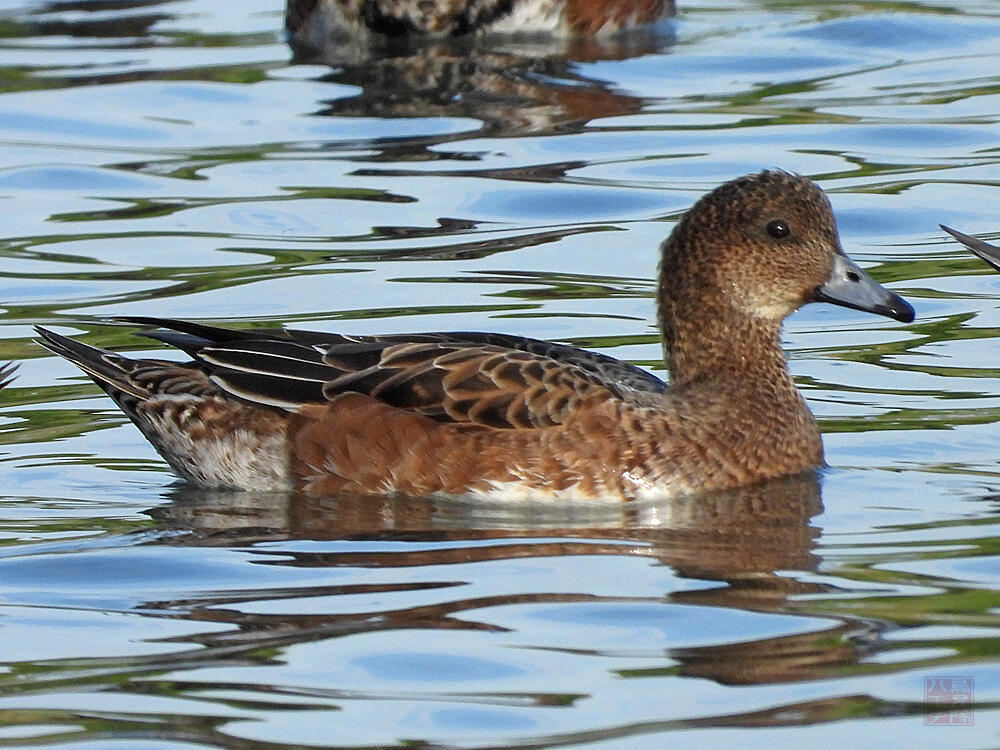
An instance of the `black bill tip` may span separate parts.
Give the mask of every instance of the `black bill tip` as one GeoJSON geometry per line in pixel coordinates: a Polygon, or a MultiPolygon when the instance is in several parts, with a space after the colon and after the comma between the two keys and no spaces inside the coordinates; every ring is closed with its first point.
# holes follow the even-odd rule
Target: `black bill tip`
{"type": "Polygon", "coordinates": [[[877,307],[874,312],[894,319],[904,323],[911,323],[915,318],[915,311],[912,305],[898,295],[892,294],[892,298],[887,305],[877,307]]]}

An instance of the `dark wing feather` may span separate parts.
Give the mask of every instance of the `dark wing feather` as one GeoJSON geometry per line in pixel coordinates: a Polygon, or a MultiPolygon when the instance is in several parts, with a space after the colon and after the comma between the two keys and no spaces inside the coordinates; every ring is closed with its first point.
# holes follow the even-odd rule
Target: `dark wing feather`
{"type": "Polygon", "coordinates": [[[562,423],[581,402],[591,399],[615,398],[642,403],[665,388],[660,380],[638,368],[604,356],[566,346],[531,339],[483,333],[443,333],[379,336],[352,336],[286,329],[253,329],[237,331],[178,321],[154,319],[131,319],[170,328],[165,336],[157,332],[146,334],[167,342],[176,338],[215,385],[241,399],[290,410],[304,404],[324,402],[346,392],[364,393],[399,408],[414,411],[441,421],[474,423],[500,428],[544,427],[562,423]]]}
{"type": "Polygon", "coordinates": [[[214,372],[210,377],[211,381],[225,391],[240,398],[259,404],[287,409],[295,409],[307,403],[315,403],[324,401],[322,382],[291,378],[283,375],[265,375],[255,371],[251,373],[227,370],[214,372]]]}
{"type": "Polygon", "coordinates": [[[333,370],[323,362],[323,355],[315,349],[282,341],[253,340],[244,342],[235,342],[229,345],[206,346],[194,353],[198,360],[211,366],[264,375],[275,375],[291,379],[324,382],[330,379],[333,370]]]}
{"type": "Polygon", "coordinates": [[[441,334],[459,340],[498,346],[527,352],[576,366],[599,377],[603,381],[616,384],[622,388],[641,392],[662,393],[666,387],[665,382],[649,372],[638,367],[609,356],[563,344],[558,344],[548,341],[494,333],[470,333],[441,334]]]}
{"type": "MultiPolygon", "coordinates": [[[[152,331],[142,334],[173,345],[174,332],[185,333],[204,341],[202,345],[252,339],[287,341],[327,348],[330,364],[338,355],[345,357],[344,368],[361,369],[376,363],[386,345],[412,343],[478,344],[527,352],[573,365],[625,390],[662,394],[666,387],[664,381],[641,368],[605,355],[562,344],[512,335],[478,332],[440,332],[370,336],[353,336],[296,329],[266,328],[236,330],[185,321],[148,317],[124,317],[119,320],[167,329],[163,331],[152,331]],[[362,366],[360,358],[366,353],[372,360],[362,366]]],[[[190,351],[184,346],[178,346],[185,351],[190,351]]]]}

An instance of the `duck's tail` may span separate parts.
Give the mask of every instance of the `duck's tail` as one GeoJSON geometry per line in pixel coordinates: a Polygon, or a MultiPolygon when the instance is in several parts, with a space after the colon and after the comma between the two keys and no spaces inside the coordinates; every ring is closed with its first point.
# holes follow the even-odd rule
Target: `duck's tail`
{"type": "Polygon", "coordinates": [[[36,325],[35,330],[43,338],[39,343],[50,351],[68,360],[85,372],[124,409],[124,403],[132,399],[145,400],[151,395],[149,391],[138,386],[130,376],[137,363],[114,352],[85,344],[36,325]]]}
{"type": "Polygon", "coordinates": [[[19,367],[19,363],[7,362],[0,365],[0,390],[1,390],[10,384],[16,377],[15,373],[19,367]]]}
{"type": "Polygon", "coordinates": [[[201,397],[219,395],[219,390],[203,371],[190,362],[186,363],[156,359],[133,359],[103,348],[91,346],[41,327],[35,327],[42,339],[39,343],[49,350],[73,363],[91,377],[118,405],[133,421],[137,421],[136,406],[161,396],[180,396],[201,397]]]}
{"type": "Polygon", "coordinates": [[[178,474],[199,486],[268,489],[289,487],[287,447],[284,438],[287,419],[270,411],[247,407],[233,400],[226,401],[206,373],[193,364],[153,359],[131,359],[111,351],[88,345],[38,326],[37,331],[45,348],[73,363],[90,376],[120,407],[178,474]]]}

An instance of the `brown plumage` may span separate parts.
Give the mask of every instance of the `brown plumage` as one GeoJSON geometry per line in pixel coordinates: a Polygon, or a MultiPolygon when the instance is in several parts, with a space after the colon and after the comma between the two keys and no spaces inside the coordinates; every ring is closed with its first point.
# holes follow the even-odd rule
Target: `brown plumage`
{"type": "Polygon", "coordinates": [[[127,319],[160,328],[145,334],[180,348],[193,359],[185,363],[129,359],[39,328],[45,346],[77,364],[107,391],[179,474],[199,486],[266,490],[295,487],[314,494],[363,493],[642,498],[732,488],[798,472],[823,462],[819,429],[790,376],[780,343],[781,320],[807,301],[829,301],[910,322],[914,313],[906,302],[878,285],[842,253],[828,201],[818,187],[804,178],[773,170],[733,180],[699,200],[663,244],[658,299],[671,386],[645,371],[603,355],[537,340],[487,333],[448,333],[352,336],[279,329],[230,330],[181,321],[146,318],[127,319]]]}
{"type": "Polygon", "coordinates": [[[673,14],[674,3],[670,0],[565,0],[564,19],[565,27],[573,34],[582,36],[593,35],[603,32],[647,26],[673,14]]]}
{"type": "Polygon", "coordinates": [[[346,38],[373,37],[452,37],[485,32],[546,32],[564,35],[586,36],[648,26],[674,14],[674,0],[287,0],[285,21],[286,29],[294,38],[309,34],[346,38]]]}

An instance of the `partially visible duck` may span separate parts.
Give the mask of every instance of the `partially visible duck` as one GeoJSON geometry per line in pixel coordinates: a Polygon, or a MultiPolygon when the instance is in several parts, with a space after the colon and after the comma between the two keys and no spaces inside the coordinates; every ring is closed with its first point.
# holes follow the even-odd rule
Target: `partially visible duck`
{"type": "Polygon", "coordinates": [[[0,365],[0,391],[7,386],[14,380],[16,376],[15,374],[19,366],[16,363],[8,362],[0,365]]]}
{"type": "Polygon", "coordinates": [[[125,319],[160,328],[144,334],[182,349],[192,361],[135,360],[38,328],[46,347],[82,368],[115,400],[178,474],[197,486],[263,490],[294,488],[322,496],[343,492],[571,498],[651,498],[733,488],[806,470],[824,461],[819,429],[788,369],[779,338],[783,319],[803,304],[821,300],[910,322],[915,314],[909,304],[874,281],[842,252],[828,198],[811,180],[779,171],[765,171],[728,182],[699,200],[679,222],[661,248],[658,300],[670,385],[631,364],[570,346],[488,332],[352,336],[282,329],[231,330],[189,322],[152,318],[125,319]]]}
{"type": "Polygon", "coordinates": [[[506,33],[545,33],[563,36],[580,36],[602,34],[649,26],[674,14],[674,0],[288,0],[286,7],[286,28],[291,35],[331,35],[349,38],[366,37],[420,37],[439,38],[491,32],[506,33]]]}
{"type": "Polygon", "coordinates": [[[1000,272],[1000,249],[981,240],[953,229],[944,225],[938,225],[945,231],[951,235],[965,246],[977,256],[991,265],[1000,272]]]}

